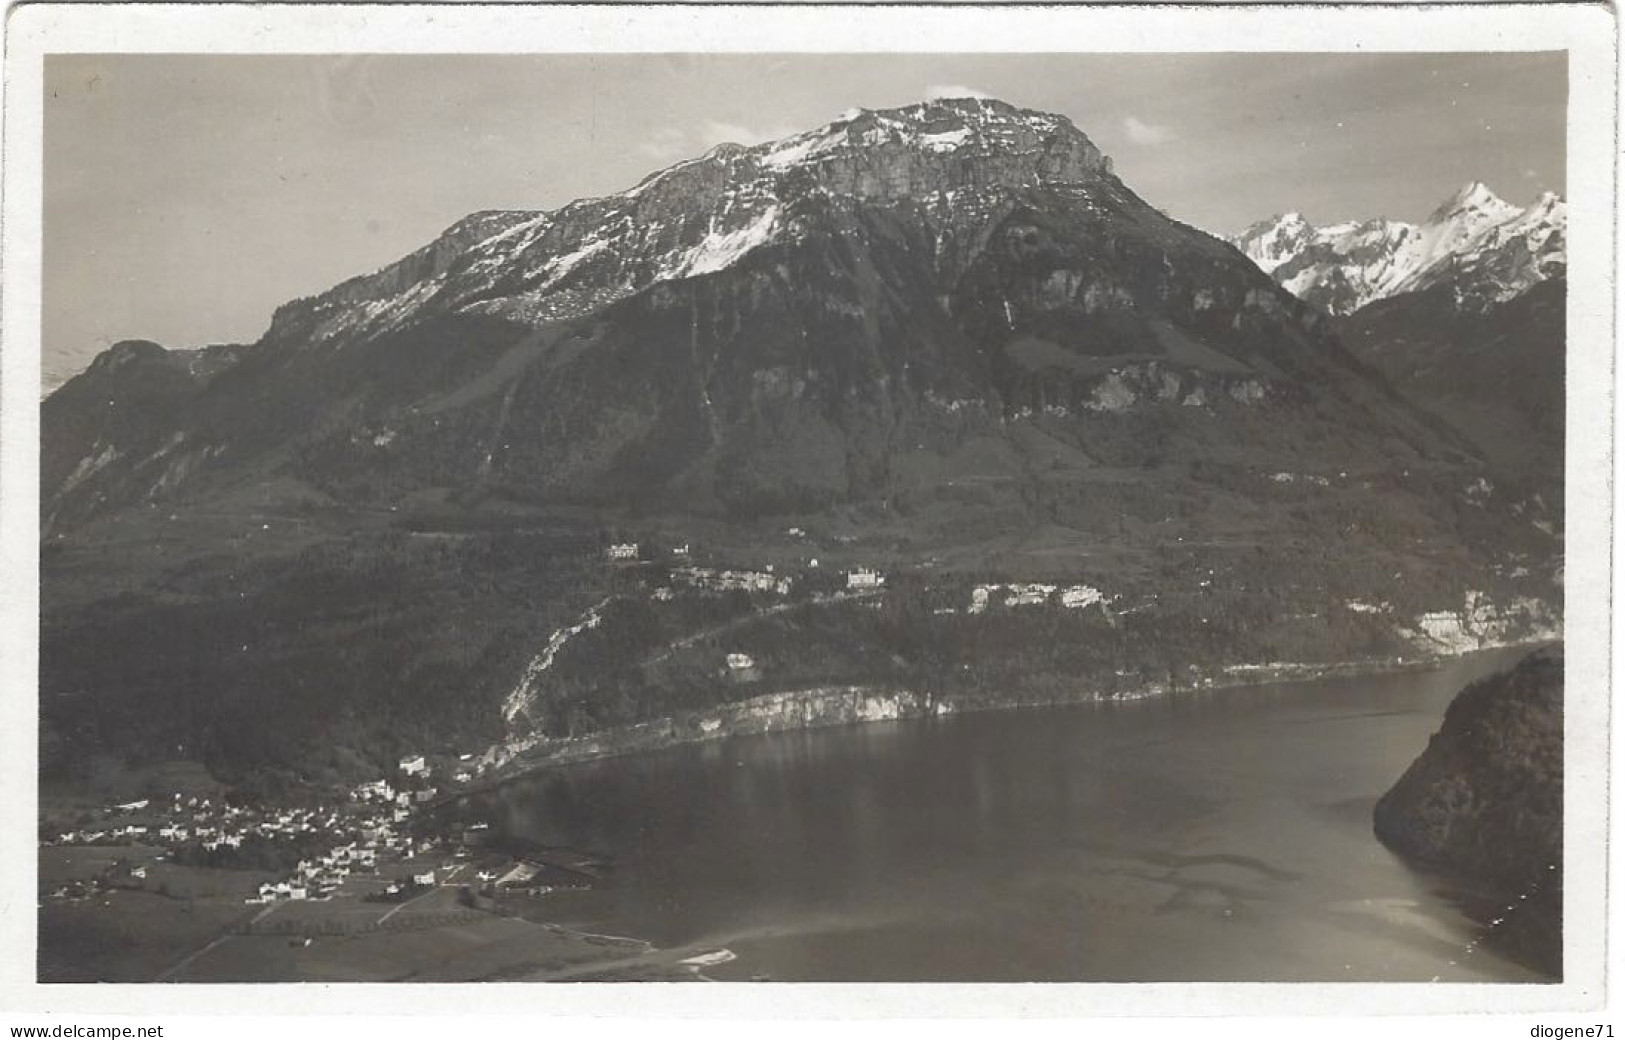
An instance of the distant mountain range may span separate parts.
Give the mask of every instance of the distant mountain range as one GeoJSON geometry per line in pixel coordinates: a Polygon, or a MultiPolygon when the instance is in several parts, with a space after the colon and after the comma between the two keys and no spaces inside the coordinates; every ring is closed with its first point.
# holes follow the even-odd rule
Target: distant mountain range
{"type": "MultiPolygon", "coordinates": [[[[752,148],[726,144],[621,191],[547,211],[476,212],[398,262],[277,310],[260,341],[180,353],[146,341],[119,343],[42,403],[43,709],[49,762],[176,752],[233,767],[300,764],[343,772],[453,732],[489,741],[502,733],[501,701],[559,631],[595,602],[636,601],[594,628],[576,665],[558,664],[533,700],[549,734],[646,721],[734,697],[875,678],[940,693],[1019,690],[1026,681],[1106,690],[1152,674],[1170,685],[1241,662],[1328,661],[1413,654],[1456,619],[1448,645],[1549,631],[1560,599],[1561,527],[1545,489],[1374,367],[1382,342],[1349,349],[1341,319],[1281,286],[1236,246],[1166,217],[1116,177],[1110,160],[1067,118],[976,98],[847,113],[828,125],[752,148]],[[755,685],[720,683],[694,634],[731,617],[715,601],[650,600],[591,548],[609,538],[687,546],[721,568],[775,565],[808,588],[845,565],[889,569],[884,610],[805,604],[753,644],[742,614],[732,639],[759,665],[755,685]],[[1111,615],[1042,612],[1043,624],[956,612],[975,588],[1022,581],[1098,589],[1111,615]]],[[[1485,274],[1486,300],[1551,264],[1560,237],[1470,191],[1422,229],[1378,236],[1420,281],[1369,271],[1369,285],[1419,287],[1442,262],[1485,274]]],[[[1307,256],[1284,227],[1254,236],[1276,277],[1307,256]]]]}
{"type": "Polygon", "coordinates": [[[1453,302],[1461,309],[1480,311],[1514,297],[1539,282],[1565,274],[1566,204],[1549,192],[1524,209],[1506,202],[1478,181],[1467,184],[1418,225],[1381,217],[1314,227],[1301,213],[1291,212],[1255,224],[1230,240],[1264,271],[1300,299],[1336,315],[1349,314],[1374,301],[1444,285],[1451,287],[1453,302]]]}

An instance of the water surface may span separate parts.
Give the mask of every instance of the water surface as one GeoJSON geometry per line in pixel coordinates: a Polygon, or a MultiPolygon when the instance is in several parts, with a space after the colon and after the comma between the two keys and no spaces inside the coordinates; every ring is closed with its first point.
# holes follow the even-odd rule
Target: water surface
{"type": "Polygon", "coordinates": [[[1448,884],[1410,869],[1371,837],[1371,807],[1423,748],[1457,689],[1517,658],[1508,651],[1456,660],[1435,671],[1244,688],[1138,702],[1000,712],[748,737],[575,766],[536,776],[473,800],[468,810],[509,835],[601,853],[614,861],[613,876],[597,891],[548,895],[560,923],[677,946],[725,945],[740,959],[706,972],[713,977],[835,981],[1522,981],[1542,978],[1474,943],[1484,930],[1460,911],[1448,884]]]}

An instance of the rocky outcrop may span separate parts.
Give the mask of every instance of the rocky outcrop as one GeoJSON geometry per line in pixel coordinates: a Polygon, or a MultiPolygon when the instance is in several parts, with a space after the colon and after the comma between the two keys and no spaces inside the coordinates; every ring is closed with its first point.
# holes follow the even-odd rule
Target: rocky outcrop
{"type": "Polygon", "coordinates": [[[1374,829],[1379,840],[1405,858],[1458,880],[1481,895],[1491,938],[1548,970],[1561,970],[1563,791],[1563,655],[1560,649],[1533,652],[1512,669],[1468,686],[1451,702],[1441,727],[1420,756],[1374,809],[1374,829]]]}
{"type": "Polygon", "coordinates": [[[953,708],[928,694],[892,688],[850,685],[773,692],[700,712],[596,732],[584,736],[552,739],[535,734],[515,738],[487,749],[476,764],[494,781],[502,781],[541,767],[647,751],[736,736],[950,714],[953,708]]]}
{"type": "Polygon", "coordinates": [[[1417,617],[1413,627],[1401,627],[1400,634],[1419,650],[1432,655],[1453,655],[1559,638],[1561,624],[1548,603],[1528,597],[1520,597],[1499,604],[1478,590],[1467,590],[1462,609],[1427,612],[1417,617]]]}

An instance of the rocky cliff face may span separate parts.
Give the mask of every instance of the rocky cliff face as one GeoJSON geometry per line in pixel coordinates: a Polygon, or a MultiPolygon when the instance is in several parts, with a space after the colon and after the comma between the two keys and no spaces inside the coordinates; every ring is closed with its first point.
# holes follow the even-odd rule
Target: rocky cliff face
{"type": "Polygon", "coordinates": [[[1547,964],[1560,957],[1563,809],[1563,656],[1560,649],[1532,653],[1513,669],[1467,687],[1450,704],[1441,727],[1422,754],[1375,807],[1374,824],[1376,836],[1400,855],[1481,888],[1493,909],[1492,926],[1518,934],[1526,952],[1547,964]]]}

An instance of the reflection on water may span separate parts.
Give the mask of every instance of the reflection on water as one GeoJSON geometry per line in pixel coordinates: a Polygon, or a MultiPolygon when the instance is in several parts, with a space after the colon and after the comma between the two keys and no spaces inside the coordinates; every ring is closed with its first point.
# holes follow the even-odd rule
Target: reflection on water
{"type": "Polygon", "coordinates": [[[1530,980],[1538,977],[1482,948],[1464,952],[1481,930],[1454,907],[1448,888],[1407,868],[1371,837],[1370,808],[1423,748],[1455,690],[1516,656],[1499,653],[1455,662],[1437,672],[1292,684],[1121,704],[1002,712],[742,738],[573,767],[524,781],[474,801],[469,810],[515,836],[602,853],[616,863],[611,882],[596,891],[550,895],[560,922],[647,938],[662,946],[725,945],[740,959],[707,973],[720,978],[855,981],[927,980],[1214,981],[1363,980],[1530,980]]]}

